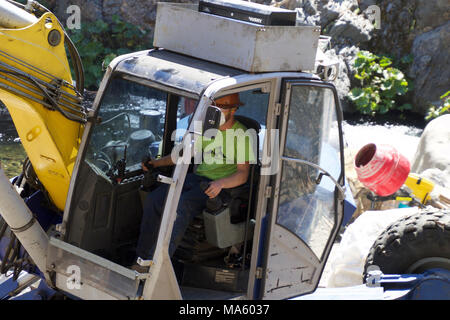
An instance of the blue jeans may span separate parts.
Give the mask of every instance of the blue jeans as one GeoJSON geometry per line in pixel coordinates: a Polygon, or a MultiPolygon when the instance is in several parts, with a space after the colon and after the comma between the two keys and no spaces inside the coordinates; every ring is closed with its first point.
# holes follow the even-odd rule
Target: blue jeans
{"type": "MultiPolygon", "coordinates": [[[[211,181],[210,179],[196,175],[192,173],[188,173],[185,180],[177,209],[177,216],[173,227],[171,239],[169,247],[169,255],[172,256],[182,239],[187,228],[196,215],[201,214],[206,204],[208,197],[200,187],[200,181],[211,181]]],[[[138,242],[136,252],[137,256],[145,260],[152,260],[155,249],[161,220],[161,216],[163,212],[166,196],[168,191],[169,185],[164,184],[157,188],[148,195],[144,203],[143,214],[138,242]]]]}

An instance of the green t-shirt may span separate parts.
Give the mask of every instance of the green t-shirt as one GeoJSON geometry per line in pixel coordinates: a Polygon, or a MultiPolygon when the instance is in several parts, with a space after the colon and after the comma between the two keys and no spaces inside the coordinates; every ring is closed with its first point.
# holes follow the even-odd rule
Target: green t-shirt
{"type": "Polygon", "coordinates": [[[253,142],[258,139],[256,130],[249,130],[241,123],[236,120],[231,129],[223,131],[219,130],[216,137],[212,139],[202,137],[201,142],[201,146],[203,153],[203,162],[197,167],[196,174],[213,180],[217,180],[234,174],[237,170],[237,164],[242,164],[246,162],[255,163],[256,159],[254,155],[256,152],[256,144],[253,142]]]}

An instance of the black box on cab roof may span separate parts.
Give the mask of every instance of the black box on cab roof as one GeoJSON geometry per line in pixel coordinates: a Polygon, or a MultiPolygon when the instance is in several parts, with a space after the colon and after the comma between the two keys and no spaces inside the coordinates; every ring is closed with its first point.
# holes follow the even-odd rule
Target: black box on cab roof
{"type": "Polygon", "coordinates": [[[235,0],[221,1],[223,0],[199,0],[199,11],[202,12],[225,17],[237,20],[249,22],[267,26],[295,26],[296,22],[296,11],[279,8],[245,1],[235,0]]]}

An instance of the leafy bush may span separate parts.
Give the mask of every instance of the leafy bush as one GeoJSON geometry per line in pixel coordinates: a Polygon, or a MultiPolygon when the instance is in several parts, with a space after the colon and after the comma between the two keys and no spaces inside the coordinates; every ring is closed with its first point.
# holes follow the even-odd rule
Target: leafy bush
{"type": "MultiPolygon", "coordinates": [[[[354,77],[360,80],[361,86],[352,89],[348,96],[362,114],[367,114],[374,115],[378,113],[383,114],[393,109],[402,111],[411,109],[411,104],[403,104],[399,105],[399,98],[407,93],[411,88],[403,73],[398,69],[393,67],[393,62],[391,58],[384,56],[378,56],[367,51],[360,51],[357,56],[354,63],[357,72],[354,77]]],[[[400,61],[406,65],[410,59],[407,55],[400,61]]]]}
{"type": "Polygon", "coordinates": [[[81,57],[83,63],[85,76],[85,87],[89,89],[96,89],[103,75],[103,69],[117,56],[135,51],[148,49],[152,47],[152,42],[144,31],[133,25],[123,21],[117,16],[113,16],[110,24],[100,20],[88,23],[82,23],[81,29],[77,29],[69,30],[69,34],[77,49],[81,57]]]}
{"type": "Polygon", "coordinates": [[[441,96],[440,97],[441,101],[441,105],[437,107],[433,106],[429,108],[428,112],[425,119],[428,121],[433,119],[444,114],[450,113],[450,91],[447,91],[446,93],[441,96]]]}

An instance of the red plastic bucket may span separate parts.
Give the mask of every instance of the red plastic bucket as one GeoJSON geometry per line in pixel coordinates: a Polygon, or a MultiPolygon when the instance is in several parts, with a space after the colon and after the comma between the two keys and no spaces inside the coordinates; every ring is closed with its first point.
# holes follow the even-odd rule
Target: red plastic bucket
{"type": "Polygon", "coordinates": [[[375,193],[380,196],[388,196],[394,193],[403,185],[407,178],[410,171],[410,164],[407,158],[400,154],[396,149],[389,145],[376,145],[372,143],[366,145],[360,149],[355,157],[354,165],[359,179],[366,187],[375,193]]]}

